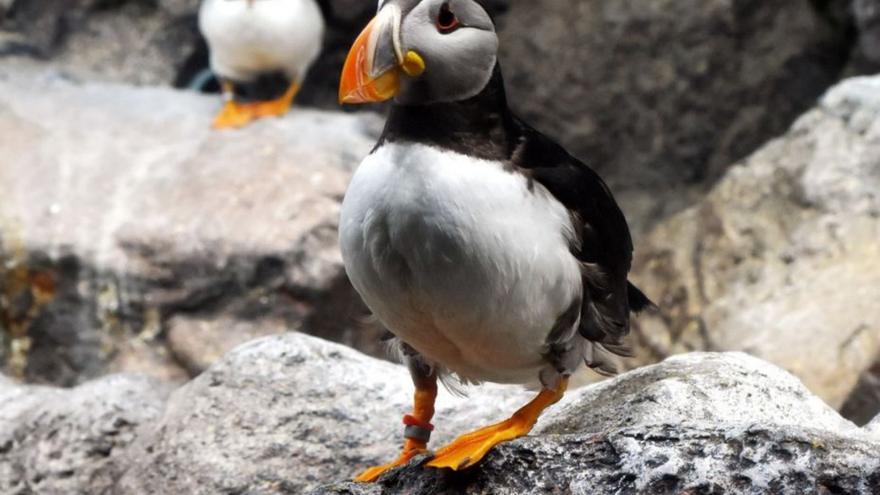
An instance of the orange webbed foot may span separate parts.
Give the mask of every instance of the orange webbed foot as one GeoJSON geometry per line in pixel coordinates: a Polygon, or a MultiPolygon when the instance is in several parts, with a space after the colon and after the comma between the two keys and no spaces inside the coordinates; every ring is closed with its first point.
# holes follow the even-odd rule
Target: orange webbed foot
{"type": "Polygon", "coordinates": [[[525,435],[531,430],[533,424],[526,418],[513,417],[498,424],[483,428],[462,436],[446,446],[438,450],[435,455],[426,465],[435,468],[448,468],[454,470],[461,470],[472,466],[479,462],[492,448],[501,443],[515,439],[525,435]]]}
{"type": "Polygon", "coordinates": [[[448,445],[438,450],[426,466],[436,468],[446,468],[454,470],[460,470],[468,468],[478,463],[496,445],[521,437],[529,433],[544,410],[562,397],[567,386],[567,378],[562,378],[556,389],[552,390],[545,389],[531,402],[516,412],[513,416],[506,420],[461,436],[448,445]]]}
{"type": "Polygon", "coordinates": [[[214,119],[212,127],[215,129],[231,129],[243,127],[259,117],[258,108],[259,103],[240,103],[233,101],[227,101],[222,109],[214,119]]]}
{"type": "Polygon", "coordinates": [[[291,84],[282,96],[275,100],[260,102],[256,104],[256,112],[259,117],[279,117],[285,115],[289,109],[299,89],[298,84],[291,84]]]}

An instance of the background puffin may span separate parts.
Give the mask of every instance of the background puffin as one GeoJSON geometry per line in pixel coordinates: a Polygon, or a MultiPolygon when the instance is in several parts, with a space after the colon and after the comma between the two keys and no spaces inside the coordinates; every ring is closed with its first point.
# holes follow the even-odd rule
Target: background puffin
{"type": "Polygon", "coordinates": [[[498,41],[491,18],[476,0],[387,0],[380,2],[378,14],[357,39],[345,64],[340,87],[340,102],[359,103],[395,99],[383,134],[373,152],[360,165],[346,195],[341,214],[340,241],[347,273],[363,300],[395,337],[416,387],[413,413],[404,416],[404,450],[395,462],[367,470],[355,479],[365,482],[427,450],[438,380],[452,375],[464,382],[490,381],[541,386],[540,394],[509,419],[461,437],[435,453],[427,466],[460,469],[476,464],[495,444],[527,434],[545,408],[562,398],[569,377],[583,362],[601,373],[613,373],[610,354],[626,355],[623,337],[628,333],[630,313],[653,305],[627,278],[634,249],[626,220],[604,182],[594,171],[510,112],[497,59],[498,41]]]}
{"type": "Polygon", "coordinates": [[[204,0],[199,11],[199,27],[209,46],[211,69],[220,80],[225,105],[214,121],[214,128],[240,127],[258,118],[283,115],[289,108],[309,68],[320,53],[325,25],[321,11],[315,0],[204,0]]]}

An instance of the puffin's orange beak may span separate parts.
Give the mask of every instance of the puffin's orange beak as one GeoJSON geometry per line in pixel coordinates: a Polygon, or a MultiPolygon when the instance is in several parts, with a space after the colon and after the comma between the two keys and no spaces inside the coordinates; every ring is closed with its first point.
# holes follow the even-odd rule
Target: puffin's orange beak
{"type": "Polygon", "coordinates": [[[404,54],[400,43],[400,10],[393,4],[382,9],[360,34],[349,52],[343,68],[339,91],[339,103],[344,104],[355,104],[385,101],[395,96],[399,90],[402,73],[414,77],[421,75],[425,69],[424,62],[416,52],[410,51],[404,54]]]}
{"type": "Polygon", "coordinates": [[[354,43],[348,55],[343,68],[339,91],[339,103],[344,104],[354,104],[385,101],[396,95],[400,85],[400,71],[397,66],[393,66],[376,75],[373,69],[377,53],[378,39],[382,33],[376,29],[378,17],[372,20],[360,34],[354,43]]]}

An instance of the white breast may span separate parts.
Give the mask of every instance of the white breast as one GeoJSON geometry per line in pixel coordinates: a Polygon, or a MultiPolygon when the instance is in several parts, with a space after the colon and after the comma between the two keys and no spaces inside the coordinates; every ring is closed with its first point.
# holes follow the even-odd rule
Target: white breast
{"type": "Polygon", "coordinates": [[[207,0],[203,1],[199,15],[199,26],[209,46],[212,70],[218,75],[238,81],[250,81],[262,73],[276,71],[282,71],[297,82],[304,78],[309,67],[320,53],[324,29],[324,20],[315,0],[207,0]]]}
{"type": "Polygon", "coordinates": [[[416,144],[385,144],[360,164],[343,203],[340,238],[346,268],[353,284],[370,308],[390,330],[428,358],[469,379],[523,384],[537,379],[547,336],[557,319],[582,292],[578,263],[569,250],[571,226],[567,210],[538,183],[529,184],[524,176],[507,170],[500,164],[416,144]]]}

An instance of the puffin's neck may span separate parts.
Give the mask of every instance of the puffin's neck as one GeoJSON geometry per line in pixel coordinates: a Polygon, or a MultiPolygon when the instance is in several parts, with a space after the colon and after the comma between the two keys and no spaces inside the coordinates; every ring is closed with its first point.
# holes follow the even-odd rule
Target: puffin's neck
{"type": "Polygon", "coordinates": [[[508,106],[500,67],[496,65],[489,83],[478,95],[463,101],[438,103],[423,105],[393,105],[379,144],[386,142],[412,142],[434,146],[485,159],[505,160],[510,157],[515,145],[514,120],[508,106]]]}

